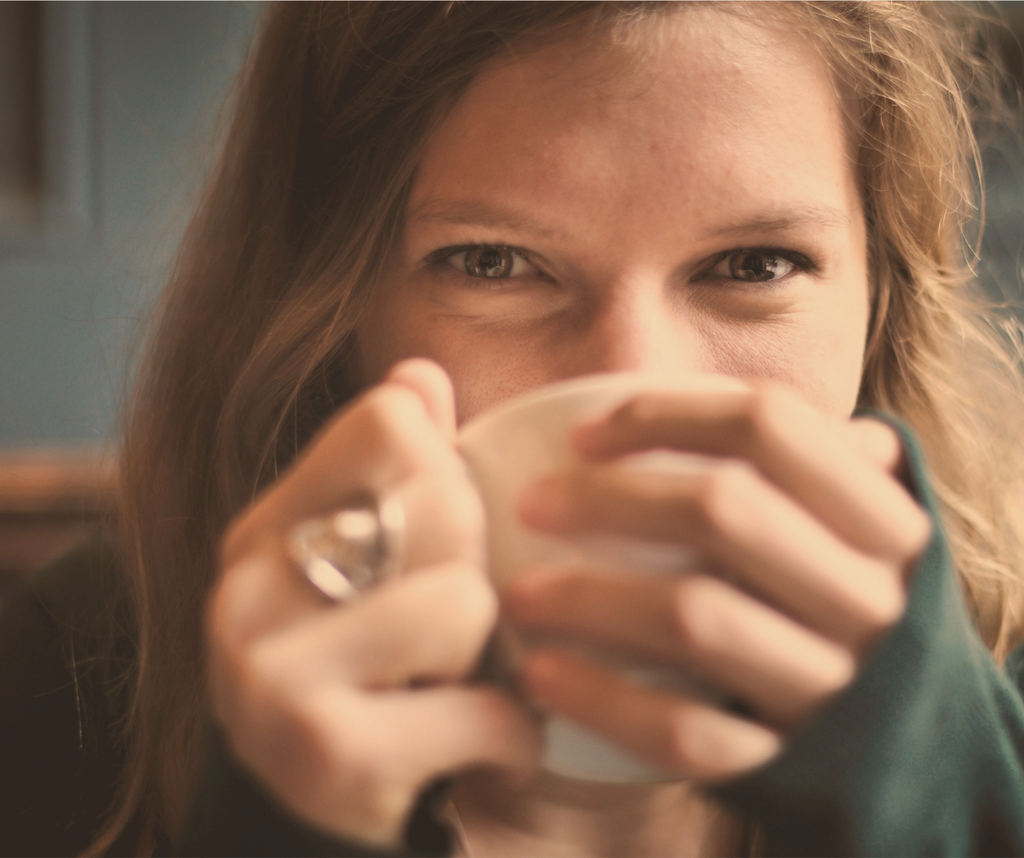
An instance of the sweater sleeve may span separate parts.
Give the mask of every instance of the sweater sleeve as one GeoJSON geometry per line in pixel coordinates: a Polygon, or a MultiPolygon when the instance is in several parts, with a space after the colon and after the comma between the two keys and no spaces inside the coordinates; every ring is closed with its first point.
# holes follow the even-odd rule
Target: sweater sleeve
{"type": "Polygon", "coordinates": [[[712,794],[759,824],[768,855],[1024,855],[1024,711],[1020,691],[1022,652],[1013,653],[1005,672],[998,666],[976,634],[962,598],[918,446],[904,426],[892,422],[902,436],[909,461],[913,491],[932,517],[934,534],[912,578],[907,613],[870,655],[854,682],[790,740],[782,754],[759,770],[715,788],[712,794]]]}
{"type": "Polygon", "coordinates": [[[413,811],[405,832],[406,850],[389,852],[363,842],[338,839],[299,820],[286,811],[232,755],[220,730],[214,727],[209,730],[205,760],[182,835],[175,852],[179,856],[359,856],[363,858],[388,858],[392,856],[445,856],[453,850],[450,830],[440,822],[439,812],[448,794],[447,783],[440,782],[424,792],[413,811]]]}
{"type": "MultiPolygon", "coordinates": [[[[760,851],[769,855],[1024,855],[1024,707],[1020,692],[1024,670],[1024,647],[1013,654],[1002,671],[977,636],[962,598],[917,443],[902,425],[893,423],[903,437],[911,472],[911,488],[932,517],[935,532],[912,578],[908,610],[896,627],[879,643],[852,684],[791,739],[783,753],[757,771],[714,788],[710,793],[759,825],[763,838],[760,851]]],[[[217,737],[209,756],[180,849],[183,854],[246,854],[383,855],[362,844],[334,840],[289,817],[240,766],[217,737]]],[[[429,794],[421,801],[409,830],[409,854],[448,854],[451,835],[438,823],[429,794]]]]}
{"type": "MultiPolygon", "coordinates": [[[[71,855],[87,848],[110,811],[124,763],[120,734],[134,662],[133,636],[125,604],[125,589],[116,551],[108,544],[92,544],[68,555],[36,574],[0,612],[0,776],[4,790],[0,808],[0,855],[71,855]]],[[[108,855],[134,855],[139,823],[136,819],[109,849],[108,855]]]]}

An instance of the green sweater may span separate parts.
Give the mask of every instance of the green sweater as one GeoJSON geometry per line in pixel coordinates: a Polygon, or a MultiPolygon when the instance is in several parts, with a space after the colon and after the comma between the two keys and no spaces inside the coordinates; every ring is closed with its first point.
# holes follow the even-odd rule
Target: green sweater
{"type": "MultiPolygon", "coordinates": [[[[907,613],[871,654],[855,681],[789,741],[782,754],[759,770],[710,790],[712,795],[760,824],[765,852],[772,855],[1024,855],[1024,647],[1011,655],[1005,672],[995,664],[973,629],[956,580],[916,442],[903,429],[915,494],[936,520],[935,533],[913,577],[907,613]]],[[[111,801],[122,761],[116,726],[126,704],[123,681],[130,674],[133,643],[115,556],[97,549],[71,556],[38,576],[0,615],[0,780],[5,786],[0,808],[0,854],[68,854],[85,848],[111,801]]],[[[335,840],[294,821],[232,758],[214,730],[179,853],[197,855],[383,855],[361,844],[335,840]]],[[[440,784],[421,800],[407,832],[410,854],[448,854],[452,839],[434,813],[444,790],[440,784]]],[[[131,850],[131,831],[114,846],[115,854],[131,850]]]]}
{"type": "MultiPolygon", "coordinates": [[[[919,447],[905,427],[890,420],[903,437],[910,471],[910,488],[932,517],[935,532],[913,576],[907,613],[868,657],[855,681],[791,738],[782,754],[758,770],[710,790],[711,795],[760,824],[766,855],[1006,856],[1024,854],[1024,646],[1008,659],[1006,673],[997,665],[974,631],[959,589],[919,447]]],[[[274,808],[270,799],[232,763],[216,738],[214,757],[194,810],[185,846],[189,854],[380,854],[358,844],[335,842],[299,825],[274,808]]],[[[448,845],[444,831],[431,818],[428,805],[420,804],[409,831],[410,851],[421,854],[443,854],[448,845]]]]}
{"type": "Polygon", "coordinates": [[[893,423],[903,436],[911,471],[911,488],[933,519],[934,533],[911,582],[908,611],[871,654],[852,685],[836,698],[789,742],[784,753],[760,770],[715,790],[714,795],[764,824],[769,855],[1024,855],[1024,705],[1022,701],[1021,648],[1013,653],[1003,672],[976,635],[960,592],[918,445],[904,427],[893,423]]]}

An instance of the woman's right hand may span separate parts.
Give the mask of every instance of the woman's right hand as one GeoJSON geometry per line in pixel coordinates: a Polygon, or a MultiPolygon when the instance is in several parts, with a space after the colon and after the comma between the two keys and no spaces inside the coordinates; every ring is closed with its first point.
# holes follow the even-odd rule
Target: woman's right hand
{"type": "Polygon", "coordinates": [[[222,542],[220,577],[209,601],[207,619],[210,691],[214,713],[236,757],[296,816],[334,835],[384,846],[400,846],[404,825],[420,791],[435,778],[474,766],[493,766],[523,776],[536,767],[541,746],[537,727],[523,707],[498,688],[463,684],[477,663],[497,618],[497,598],[481,567],[484,513],[453,446],[455,423],[451,385],[442,370],[428,361],[410,360],[396,366],[381,385],[367,392],[328,424],[279,481],[236,519],[222,542]],[[359,492],[397,499],[406,511],[401,574],[337,607],[328,606],[303,576],[286,549],[289,533],[302,520],[336,511],[359,492]]]}

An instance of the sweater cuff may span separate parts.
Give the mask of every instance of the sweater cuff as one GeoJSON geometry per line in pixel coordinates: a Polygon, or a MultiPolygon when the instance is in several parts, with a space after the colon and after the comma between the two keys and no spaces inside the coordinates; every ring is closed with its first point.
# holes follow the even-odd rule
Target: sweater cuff
{"type": "Polygon", "coordinates": [[[765,855],[850,855],[969,854],[975,847],[979,805],[990,792],[983,769],[999,755],[992,748],[1007,736],[994,698],[1012,692],[975,632],[962,599],[919,446],[907,427],[891,416],[871,414],[889,423],[901,436],[909,470],[909,489],[932,518],[933,534],[910,581],[907,611],[869,655],[851,685],[830,701],[788,741],[781,754],[761,768],[708,790],[711,794],[761,825],[765,855]]]}
{"type": "Polygon", "coordinates": [[[361,842],[338,839],[299,820],[280,805],[273,797],[233,756],[220,729],[212,725],[208,733],[207,752],[176,854],[183,856],[364,856],[368,858],[392,858],[396,856],[446,856],[452,853],[452,834],[440,821],[439,813],[447,799],[449,790],[447,782],[438,782],[421,796],[406,828],[406,850],[396,852],[361,842]]]}

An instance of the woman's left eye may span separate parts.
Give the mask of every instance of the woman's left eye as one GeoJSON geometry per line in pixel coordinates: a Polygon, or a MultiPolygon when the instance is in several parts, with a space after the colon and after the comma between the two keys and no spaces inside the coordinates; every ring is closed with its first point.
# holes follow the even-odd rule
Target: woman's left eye
{"type": "Polygon", "coordinates": [[[810,261],[798,254],[773,250],[751,249],[744,249],[731,252],[721,258],[706,272],[705,276],[718,277],[746,282],[767,282],[783,278],[797,270],[810,268],[810,261]]]}
{"type": "Polygon", "coordinates": [[[446,248],[431,255],[433,258],[473,278],[486,279],[505,279],[527,275],[536,274],[536,270],[521,251],[502,245],[474,245],[452,248],[446,248]]]}

